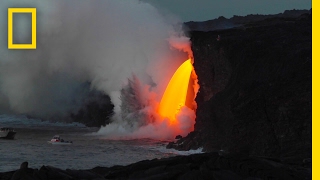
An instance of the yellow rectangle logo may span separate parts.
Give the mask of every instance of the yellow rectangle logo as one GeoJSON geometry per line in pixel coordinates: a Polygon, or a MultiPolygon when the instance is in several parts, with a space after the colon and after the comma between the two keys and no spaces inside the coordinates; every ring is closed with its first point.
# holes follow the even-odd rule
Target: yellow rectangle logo
{"type": "Polygon", "coordinates": [[[8,49],[36,49],[36,8],[8,8],[8,49]],[[31,13],[32,19],[32,40],[31,44],[13,44],[13,13],[31,13]]]}

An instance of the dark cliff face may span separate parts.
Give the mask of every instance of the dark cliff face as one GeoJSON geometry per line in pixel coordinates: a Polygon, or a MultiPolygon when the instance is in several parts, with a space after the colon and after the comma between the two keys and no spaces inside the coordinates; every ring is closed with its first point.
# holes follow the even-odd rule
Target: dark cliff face
{"type": "Polygon", "coordinates": [[[275,18],[249,24],[240,28],[208,32],[190,32],[195,61],[194,66],[198,76],[200,88],[196,101],[198,105],[195,131],[189,134],[186,138],[179,140],[177,144],[173,144],[169,146],[184,150],[192,148],[204,147],[204,151],[221,151],[227,153],[238,153],[265,156],[278,157],[289,161],[296,159],[311,157],[311,72],[312,67],[311,34],[311,14],[305,14],[297,18],[275,18]],[[220,41],[216,38],[220,35],[220,41]]]}

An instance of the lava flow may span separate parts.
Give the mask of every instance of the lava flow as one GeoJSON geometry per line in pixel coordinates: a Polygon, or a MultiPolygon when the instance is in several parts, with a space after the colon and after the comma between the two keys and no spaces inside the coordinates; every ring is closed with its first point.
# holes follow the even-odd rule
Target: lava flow
{"type": "Polygon", "coordinates": [[[170,124],[172,125],[177,123],[176,115],[177,115],[183,106],[186,106],[191,107],[187,105],[192,103],[194,100],[194,94],[195,94],[192,86],[193,84],[191,76],[192,75],[193,67],[192,62],[191,64],[191,59],[188,59],[178,68],[172,77],[164,93],[159,106],[158,113],[163,117],[169,118],[170,120],[170,124]]]}

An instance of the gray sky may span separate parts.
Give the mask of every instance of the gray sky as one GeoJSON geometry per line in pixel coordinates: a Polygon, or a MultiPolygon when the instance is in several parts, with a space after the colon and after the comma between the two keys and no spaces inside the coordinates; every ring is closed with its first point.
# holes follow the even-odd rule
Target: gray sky
{"type": "Polygon", "coordinates": [[[218,18],[216,17],[223,16],[229,18],[234,15],[238,15],[242,16],[250,14],[275,14],[283,12],[284,10],[299,9],[311,9],[311,0],[141,0],[145,2],[148,2],[156,6],[173,13],[173,14],[177,15],[184,21],[203,21],[218,18]]]}

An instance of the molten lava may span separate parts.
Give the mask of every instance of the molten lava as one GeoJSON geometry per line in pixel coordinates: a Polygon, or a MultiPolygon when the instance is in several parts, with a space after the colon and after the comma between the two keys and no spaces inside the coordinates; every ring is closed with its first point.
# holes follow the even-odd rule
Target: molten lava
{"type": "Polygon", "coordinates": [[[191,61],[191,59],[188,59],[178,68],[172,77],[164,93],[159,106],[158,113],[163,117],[169,118],[170,120],[170,124],[175,124],[176,122],[176,116],[179,112],[182,106],[187,106],[192,103],[194,99],[194,92],[192,87],[191,78],[190,78],[193,68],[191,61]],[[190,94],[193,94],[193,95],[190,96],[190,94]],[[189,92],[192,91],[191,93],[189,92]]]}

